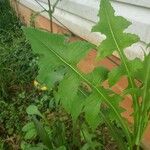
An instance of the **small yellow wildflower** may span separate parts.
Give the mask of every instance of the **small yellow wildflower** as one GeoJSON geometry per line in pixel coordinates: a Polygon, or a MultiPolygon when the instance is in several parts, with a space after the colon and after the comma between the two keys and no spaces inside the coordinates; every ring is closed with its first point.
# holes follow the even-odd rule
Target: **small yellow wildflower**
{"type": "Polygon", "coordinates": [[[42,91],[45,91],[49,89],[45,86],[44,86],[40,88],[42,91]]]}
{"type": "Polygon", "coordinates": [[[34,86],[40,90],[45,91],[49,89],[45,86],[43,86],[39,83],[38,82],[38,81],[34,80],[34,86]]]}
{"type": "Polygon", "coordinates": [[[39,86],[39,84],[35,79],[34,81],[34,86],[37,87],[39,86]]]}

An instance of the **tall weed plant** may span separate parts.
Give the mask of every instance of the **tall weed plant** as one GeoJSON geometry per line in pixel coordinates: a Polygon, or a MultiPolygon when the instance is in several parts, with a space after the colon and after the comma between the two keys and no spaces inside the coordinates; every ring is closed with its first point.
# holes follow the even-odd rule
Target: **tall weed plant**
{"type": "MultiPolygon", "coordinates": [[[[119,150],[139,150],[142,138],[149,121],[150,107],[150,103],[149,99],[150,93],[150,55],[145,53],[145,58],[143,61],[137,58],[133,60],[128,60],[124,52],[124,49],[140,41],[139,37],[133,34],[124,32],[131,24],[131,23],[121,16],[116,16],[113,8],[108,0],[101,0],[100,9],[98,14],[99,22],[92,28],[92,32],[98,32],[105,35],[106,39],[96,47],[96,46],[84,41],[68,42],[65,36],[56,34],[48,33],[37,29],[29,28],[23,28],[25,34],[32,46],[34,52],[39,55],[39,59],[38,63],[39,67],[39,71],[37,79],[41,84],[45,84],[50,91],[58,81],[59,83],[55,95],[62,106],[71,117],[73,125],[73,130],[77,130],[77,122],[81,120],[81,115],[93,132],[100,124],[106,124],[112,136],[116,142],[119,150]],[[94,47],[97,51],[97,57],[95,61],[105,58],[111,55],[116,51],[118,53],[121,62],[119,66],[109,71],[108,69],[101,66],[95,68],[90,74],[84,74],[77,66],[78,62],[94,47]],[[134,121],[133,125],[129,125],[126,119],[122,117],[121,113],[124,111],[119,104],[123,100],[126,95],[130,95],[132,97],[133,109],[134,111],[132,115],[134,121]],[[117,83],[122,76],[126,77],[128,81],[128,87],[119,95],[110,88],[117,83]],[[108,81],[109,87],[102,86],[104,81],[108,81]],[[65,68],[65,73],[62,74],[59,69],[61,67],[65,68]],[[89,90],[85,90],[84,85],[88,86],[89,90]],[[140,85],[135,81],[141,81],[140,85]]],[[[38,134],[46,149],[56,149],[55,144],[50,144],[52,140],[46,131],[40,123],[40,120],[45,118],[37,109],[35,106],[30,106],[27,110],[28,114],[32,116],[34,125],[38,134]]],[[[84,149],[95,149],[95,147],[91,147],[85,146],[84,149]]],[[[63,142],[59,149],[65,149],[63,142]]],[[[85,141],[89,141],[88,137],[85,141]]]]}

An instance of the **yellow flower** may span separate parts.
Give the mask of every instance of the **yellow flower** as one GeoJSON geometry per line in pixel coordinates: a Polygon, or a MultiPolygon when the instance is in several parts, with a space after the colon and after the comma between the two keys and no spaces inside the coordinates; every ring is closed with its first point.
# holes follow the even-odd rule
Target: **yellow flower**
{"type": "Polygon", "coordinates": [[[45,86],[42,86],[38,81],[34,80],[34,86],[38,89],[44,91],[48,90],[49,89],[45,86]]]}
{"type": "Polygon", "coordinates": [[[34,86],[37,87],[39,86],[39,84],[35,79],[34,81],[34,86]]]}
{"type": "Polygon", "coordinates": [[[45,91],[49,89],[45,86],[44,86],[40,88],[42,91],[45,91]]]}

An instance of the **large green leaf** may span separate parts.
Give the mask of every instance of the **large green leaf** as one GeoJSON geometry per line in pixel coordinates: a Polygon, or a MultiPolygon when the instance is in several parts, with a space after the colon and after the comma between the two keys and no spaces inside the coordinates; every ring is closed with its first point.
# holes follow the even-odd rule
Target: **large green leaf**
{"type": "MultiPolygon", "coordinates": [[[[99,16],[100,20],[93,28],[92,31],[96,32],[100,32],[106,36],[106,38],[98,47],[98,57],[103,58],[112,55],[115,51],[119,54],[121,61],[121,63],[118,68],[113,69],[109,74],[109,79],[108,79],[110,86],[114,85],[124,74],[128,79],[128,88],[136,89],[135,76],[135,72],[139,71],[141,67],[141,63],[140,61],[136,59],[132,61],[132,62],[127,59],[124,53],[124,49],[139,41],[139,37],[133,34],[127,33],[124,31],[132,24],[124,18],[120,16],[115,16],[115,12],[110,3],[109,0],[101,0],[100,9],[98,16],[99,16]]],[[[136,134],[136,130],[138,125],[138,121],[140,110],[139,108],[140,104],[137,95],[134,93],[132,93],[133,104],[134,114],[133,112],[134,122],[134,134],[136,134]]]]}
{"type": "MultiPolygon", "coordinates": [[[[121,116],[122,115],[118,112],[118,108],[112,104],[112,101],[110,101],[108,94],[106,89],[102,88],[100,88],[100,84],[98,87],[98,82],[100,83],[105,80],[108,72],[106,69],[99,69],[105,72],[98,75],[99,68],[98,70],[98,68],[90,74],[83,74],[77,67],[77,65],[80,59],[87,54],[88,51],[94,47],[93,45],[83,41],[77,42],[69,43],[66,41],[64,36],[60,35],[53,34],[41,31],[36,29],[30,28],[24,28],[24,31],[28,40],[29,40],[35,53],[38,53],[40,56],[39,60],[39,64],[40,72],[39,70],[38,80],[43,83],[48,84],[50,79],[50,74],[53,73],[53,69],[55,69],[61,66],[65,67],[66,71],[64,78],[60,81],[60,83],[58,87],[58,95],[60,96],[61,102],[65,109],[71,114],[74,119],[78,117],[82,108],[85,104],[82,104],[82,97],[79,91],[82,83],[86,83],[91,89],[90,92],[97,94],[99,98],[97,98],[98,104],[102,101],[106,103],[111,109],[114,113],[116,117],[119,121],[122,126],[124,131],[128,138],[129,140],[129,132],[124,121],[121,116]]],[[[97,116],[98,111],[96,111],[95,115],[97,116]]],[[[93,104],[91,107],[93,108],[93,104]]],[[[91,109],[87,110],[91,111],[91,109]]]]}
{"type": "Polygon", "coordinates": [[[109,0],[101,0],[100,10],[98,15],[100,19],[100,21],[93,27],[92,31],[95,32],[100,32],[105,35],[106,35],[106,39],[102,42],[98,48],[99,56],[101,57],[105,57],[111,55],[115,51],[119,52],[117,53],[122,53],[123,49],[130,46],[134,43],[138,42],[139,40],[138,36],[129,33],[125,33],[124,31],[131,23],[124,18],[120,16],[115,16],[115,12],[110,3],[109,0]]]}
{"type": "Polygon", "coordinates": [[[98,47],[98,57],[103,58],[112,55],[115,50],[119,55],[121,60],[121,64],[110,72],[108,76],[108,80],[111,87],[113,85],[124,75],[127,77],[128,81],[128,89],[129,91],[129,87],[133,92],[130,93],[131,97],[132,95],[134,114],[133,112],[134,126],[134,134],[133,143],[135,142],[135,145],[139,145],[140,141],[141,138],[144,130],[140,128],[145,128],[148,121],[150,108],[149,109],[149,105],[150,103],[148,101],[150,93],[149,87],[148,85],[150,81],[149,80],[149,67],[147,67],[149,63],[148,56],[146,56],[144,61],[143,63],[140,59],[128,60],[126,57],[124,53],[124,49],[139,41],[139,37],[135,35],[128,33],[125,32],[125,29],[127,29],[131,23],[124,18],[120,16],[115,16],[115,12],[110,3],[109,0],[101,0],[100,10],[99,13],[100,21],[93,27],[92,31],[96,32],[100,32],[106,36],[106,38],[98,47]],[[137,86],[137,82],[135,82],[135,79],[138,79],[143,82],[143,85],[140,92],[138,94],[133,91],[139,91],[139,87],[137,86]],[[142,105],[139,100],[139,94],[140,96],[141,94],[140,99],[142,98],[142,105]],[[135,137],[135,141],[134,140],[135,137]]]}
{"type": "MultiPolygon", "coordinates": [[[[70,113],[73,119],[76,120],[82,111],[85,113],[85,117],[87,121],[92,128],[96,128],[100,121],[98,117],[100,110],[100,104],[104,102],[104,106],[109,109],[108,113],[103,113],[102,115],[106,123],[110,129],[114,136],[118,136],[115,129],[113,132],[114,127],[111,125],[111,121],[115,121],[121,126],[124,133],[129,143],[129,149],[132,149],[132,144],[136,143],[138,146],[140,140],[143,129],[146,125],[150,109],[150,103],[148,100],[150,94],[149,85],[150,80],[149,79],[149,54],[145,59],[143,63],[140,59],[135,59],[131,61],[127,59],[124,53],[124,49],[139,41],[138,36],[125,32],[131,23],[124,18],[120,16],[115,16],[115,12],[110,3],[109,0],[101,0],[99,15],[100,21],[93,27],[92,31],[96,32],[100,32],[106,36],[106,39],[97,47],[98,53],[98,57],[103,58],[112,55],[115,50],[119,55],[121,60],[121,64],[117,67],[108,73],[107,69],[99,67],[95,69],[92,73],[87,74],[83,74],[77,67],[78,62],[89,52],[89,50],[94,48],[93,45],[86,42],[80,41],[74,42],[70,42],[62,35],[52,34],[42,31],[36,29],[28,28],[24,28],[24,31],[33,48],[34,52],[39,54],[39,69],[38,81],[47,85],[49,89],[53,87],[57,81],[58,83],[59,81],[57,97],[59,97],[62,105],[68,113],[70,113]],[[128,86],[126,91],[130,91],[130,95],[132,96],[133,102],[134,114],[133,112],[134,122],[134,127],[133,140],[132,142],[131,134],[128,127],[126,123],[120,114],[123,110],[118,106],[122,98],[108,89],[102,88],[102,82],[108,79],[110,86],[114,85],[123,75],[127,76],[128,80],[128,86]],[[139,91],[140,87],[136,86],[135,79],[136,78],[144,82],[140,92],[138,93],[133,91],[139,91]],[[84,89],[82,86],[84,83],[88,88],[87,94],[83,93],[84,89]],[[141,104],[137,98],[142,97],[143,100],[141,104]],[[58,69],[63,67],[65,71],[62,72],[58,69]],[[142,115],[140,114],[142,109],[142,115]],[[86,96],[84,99],[84,94],[86,96]],[[134,142],[134,137],[136,139],[134,142]]],[[[122,141],[118,145],[122,146],[122,141]]]]}
{"type": "MultiPolygon", "coordinates": [[[[115,84],[120,78],[122,75],[126,75],[129,77],[132,71],[133,67],[129,67],[131,66],[129,61],[127,59],[124,54],[124,49],[139,41],[139,37],[133,34],[127,33],[124,32],[124,31],[131,23],[124,18],[120,16],[115,16],[115,12],[110,3],[109,0],[101,0],[100,10],[98,16],[100,17],[100,21],[93,27],[92,31],[95,32],[101,32],[101,33],[106,35],[106,39],[99,45],[98,50],[98,56],[102,58],[113,54],[114,51],[117,51],[119,55],[123,62],[122,63],[119,67],[112,70],[109,75],[109,82],[111,86],[115,84]]],[[[136,60],[131,63],[136,65],[137,60],[136,60]]],[[[136,68],[134,69],[138,69],[140,68],[136,68]]]]}
{"type": "MultiPolygon", "coordinates": [[[[70,68],[70,65],[75,66],[77,62],[79,62],[80,59],[88,53],[88,51],[94,47],[95,46],[86,42],[80,41],[69,43],[68,42],[66,37],[62,35],[54,34],[50,34],[46,32],[42,32],[39,30],[35,30],[31,28],[26,29],[28,30],[24,30],[26,35],[28,35],[28,39],[31,41],[33,50],[39,55],[39,74],[37,78],[39,81],[45,84],[50,88],[52,87],[50,81],[52,81],[51,77],[55,77],[52,75],[56,73],[56,69],[61,66],[66,66],[64,67],[70,68]],[[51,72],[51,76],[50,74],[51,72]]],[[[57,79],[56,77],[55,80],[57,79]]]]}
{"type": "Polygon", "coordinates": [[[124,49],[139,41],[139,37],[133,34],[127,33],[126,34],[125,30],[128,26],[132,24],[124,18],[120,16],[115,16],[115,12],[109,1],[110,0],[101,0],[100,9],[98,16],[99,16],[100,20],[93,28],[92,31],[95,32],[100,32],[106,36],[106,38],[98,47],[98,57],[102,57],[101,58],[112,55],[114,51],[117,51],[121,59],[121,65],[117,68],[113,69],[109,74],[109,82],[111,86],[115,84],[120,78],[122,75],[126,75],[129,79],[129,83],[133,89],[134,87],[134,82],[132,79],[133,76],[136,71],[140,69],[141,65],[140,64],[140,60],[134,59],[136,60],[130,61],[126,58],[126,57],[124,53],[124,49]]]}

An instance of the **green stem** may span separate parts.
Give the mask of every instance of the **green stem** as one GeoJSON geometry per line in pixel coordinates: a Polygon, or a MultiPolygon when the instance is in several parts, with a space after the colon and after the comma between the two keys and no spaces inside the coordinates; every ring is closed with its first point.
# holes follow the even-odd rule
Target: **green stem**
{"type": "MultiPolygon", "coordinates": [[[[143,90],[144,91],[142,97],[141,112],[140,118],[139,120],[139,124],[137,132],[137,137],[135,143],[138,144],[139,144],[141,138],[144,130],[147,125],[147,122],[145,122],[145,117],[149,117],[147,115],[148,108],[149,110],[148,105],[149,107],[148,103],[149,104],[147,100],[147,95],[146,97],[148,90],[148,84],[150,83],[148,83],[150,71],[150,65],[145,72],[146,74],[144,82],[145,84],[143,90]]],[[[150,62],[150,58],[149,56],[148,62],[150,62]]]]}
{"type": "MultiPolygon", "coordinates": [[[[53,16],[52,15],[54,11],[54,10],[52,12],[51,3],[50,0],[48,0],[48,7],[50,8],[48,10],[45,7],[43,7],[43,5],[39,2],[37,0],[35,0],[37,4],[38,4],[41,8],[48,13],[49,16],[49,19],[50,19],[50,32],[53,32],[53,24],[52,24],[52,21],[53,21],[53,16]]],[[[53,9],[54,9],[54,8],[53,9]]]]}

